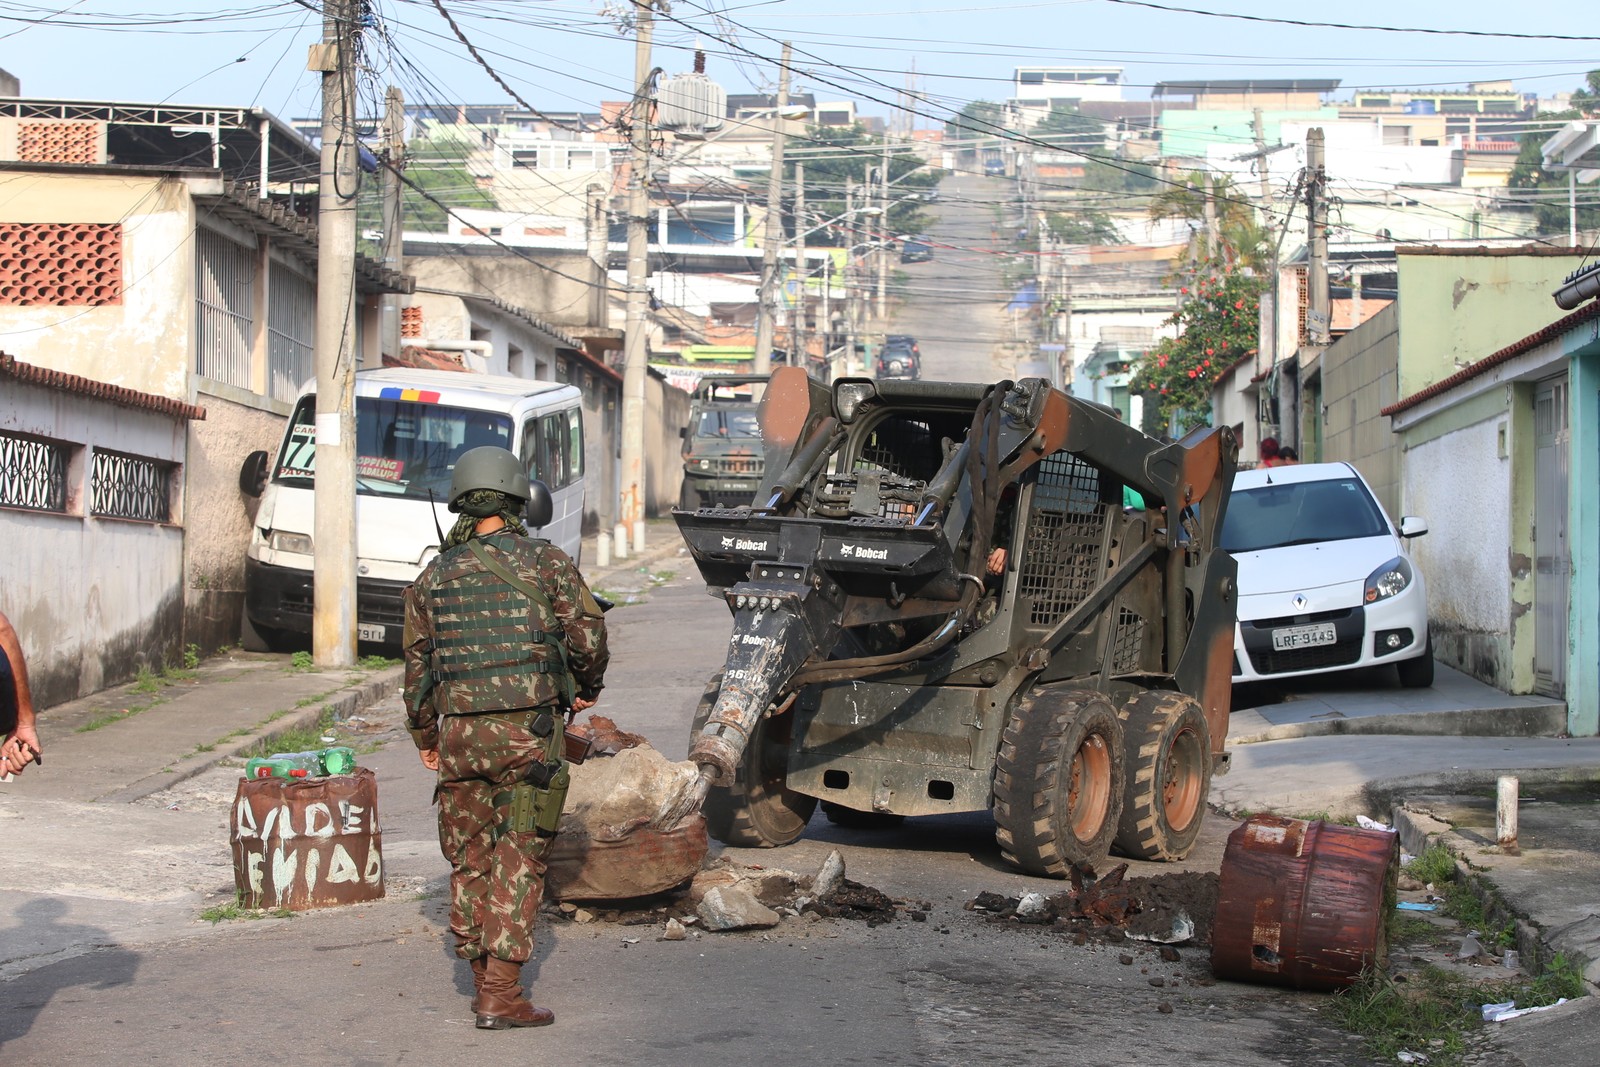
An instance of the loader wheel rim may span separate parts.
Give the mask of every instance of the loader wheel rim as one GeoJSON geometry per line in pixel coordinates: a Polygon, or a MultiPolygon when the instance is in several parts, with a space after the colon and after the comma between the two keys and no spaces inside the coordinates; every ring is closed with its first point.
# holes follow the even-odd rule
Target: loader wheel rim
{"type": "Polygon", "coordinates": [[[1204,800],[1202,789],[1204,782],[1203,760],[1205,756],[1198,733],[1193,728],[1185,728],[1174,735],[1161,767],[1161,802],[1167,824],[1173,832],[1181,833],[1188,828],[1199,813],[1204,800]]]}
{"type": "Polygon", "coordinates": [[[1085,738],[1072,757],[1067,793],[1068,826],[1079,841],[1092,840],[1105,824],[1111,801],[1112,760],[1110,751],[1103,737],[1093,734],[1085,738]]]}

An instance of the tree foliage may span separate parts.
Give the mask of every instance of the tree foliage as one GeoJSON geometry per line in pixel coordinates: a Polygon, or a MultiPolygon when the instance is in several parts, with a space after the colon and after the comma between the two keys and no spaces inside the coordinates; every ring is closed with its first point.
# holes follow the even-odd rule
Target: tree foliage
{"type": "Polygon", "coordinates": [[[1080,113],[1075,105],[1068,103],[1055,103],[1048,114],[1029,132],[1033,140],[1069,151],[1099,154],[1104,150],[1106,137],[1104,123],[1080,113]]]}
{"type": "Polygon", "coordinates": [[[1270,236],[1266,228],[1260,224],[1248,199],[1229,176],[1196,171],[1190,174],[1183,186],[1170,186],[1151,199],[1149,215],[1154,220],[1174,218],[1197,224],[1204,223],[1208,195],[1217,233],[1214,249],[1202,224],[1192,230],[1188,255],[1191,260],[1217,259],[1231,264],[1239,262],[1260,272],[1266,271],[1270,257],[1270,236]]]}
{"type": "MultiPolygon", "coordinates": [[[[404,173],[407,183],[401,189],[403,226],[410,231],[443,232],[448,229],[449,215],[447,209],[495,209],[498,205],[492,193],[481,185],[468,166],[468,150],[464,142],[453,138],[433,139],[416,139],[408,143],[404,173]]],[[[381,196],[383,172],[363,174],[358,199],[358,233],[361,237],[361,252],[377,256],[378,242],[367,236],[380,234],[383,224],[381,196]]]]}
{"type": "Polygon", "coordinates": [[[1046,215],[1047,224],[1052,235],[1057,241],[1070,244],[1116,245],[1126,243],[1116,227],[1110,213],[1092,208],[1071,211],[1049,211],[1046,215]]]}
{"type": "Polygon", "coordinates": [[[986,100],[978,100],[966,104],[956,116],[945,123],[945,143],[974,141],[975,139],[996,137],[1004,125],[1004,113],[1002,104],[986,100]]]}
{"type": "Polygon", "coordinates": [[[1134,364],[1129,382],[1132,389],[1146,394],[1159,412],[1162,425],[1185,430],[1210,423],[1210,392],[1220,373],[1240,359],[1256,354],[1259,338],[1259,301],[1264,281],[1242,269],[1238,263],[1222,259],[1209,259],[1182,268],[1180,293],[1186,300],[1166,322],[1179,328],[1177,336],[1163,340],[1134,364]]]}
{"type": "MultiPolygon", "coordinates": [[[[1509,176],[1508,184],[1511,189],[1523,192],[1531,204],[1538,234],[1566,234],[1571,220],[1567,199],[1568,176],[1566,172],[1545,170],[1543,163],[1542,144],[1551,137],[1549,131],[1525,133],[1520,139],[1519,153],[1509,176]]],[[[1537,117],[1544,121],[1580,119],[1588,111],[1600,110],[1600,69],[1587,74],[1589,90],[1579,89],[1572,94],[1574,108],[1557,112],[1540,112],[1537,117]]],[[[1600,228],[1600,206],[1582,205],[1582,191],[1575,225],[1582,230],[1600,228]]]]}
{"type": "MultiPolygon", "coordinates": [[[[825,218],[834,218],[846,212],[845,186],[848,178],[860,186],[882,165],[883,138],[871,136],[860,123],[847,127],[811,127],[808,131],[808,153],[797,158],[805,167],[808,212],[825,218]]],[[[904,194],[932,189],[943,175],[938,168],[928,166],[922,158],[905,151],[890,154],[888,165],[891,199],[886,229],[895,234],[917,233],[926,228],[928,220],[915,201],[907,200],[904,194]]],[[[792,183],[795,159],[786,164],[787,177],[792,183]]]]}

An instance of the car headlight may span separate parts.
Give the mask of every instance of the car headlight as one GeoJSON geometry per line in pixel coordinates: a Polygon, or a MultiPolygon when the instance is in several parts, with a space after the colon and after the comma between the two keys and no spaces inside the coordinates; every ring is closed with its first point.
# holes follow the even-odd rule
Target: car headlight
{"type": "Polygon", "coordinates": [[[313,541],[310,535],[273,530],[269,538],[269,545],[274,551],[294,554],[311,555],[313,551],[313,541]]]}
{"type": "Polygon", "coordinates": [[[1395,596],[1407,588],[1413,581],[1413,572],[1410,563],[1403,557],[1396,557],[1380,567],[1367,577],[1364,588],[1364,603],[1371,604],[1395,596]]]}
{"type": "Polygon", "coordinates": [[[709,469],[713,466],[711,460],[707,459],[701,459],[698,466],[702,469],[709,469]]]}

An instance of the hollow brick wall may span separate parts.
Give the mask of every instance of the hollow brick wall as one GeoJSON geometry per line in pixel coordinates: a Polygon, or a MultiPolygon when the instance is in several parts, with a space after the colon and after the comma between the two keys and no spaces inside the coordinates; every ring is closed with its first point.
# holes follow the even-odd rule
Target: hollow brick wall
{"type": "Polygon", "coordinates": [[[88,165],[99,163],[100,124],[92,122],[24,122],[17,126],[17,143],[18,159],[23,162],[48,163],[64,163],[88,165]]]}
{"type": "Polygon", "coordinates": [[[0,223],[0,306],[98,306],[122,303],[122,228],[120,224],[0,223]]]}

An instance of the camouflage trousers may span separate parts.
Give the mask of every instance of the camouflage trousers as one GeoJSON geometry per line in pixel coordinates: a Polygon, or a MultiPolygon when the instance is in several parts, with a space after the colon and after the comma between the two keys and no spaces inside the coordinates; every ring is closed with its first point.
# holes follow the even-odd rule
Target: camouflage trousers
{"type": "Polygon", "coordinates": [[[467,960],[490,955],[508,961],[527,962],[533,951],[535,919],[542,899],[546,866],[538,856],[550,841],[529,833],[499,832],[504,813],[494,807],[493,797],[521,780],[530,763],[542,758],[542,741],[528,729],[537,710],[444,716],[440,723],[438,792],[440,845],[452,868],[450,925],[458,940],[457,955],[467,960]]]}

